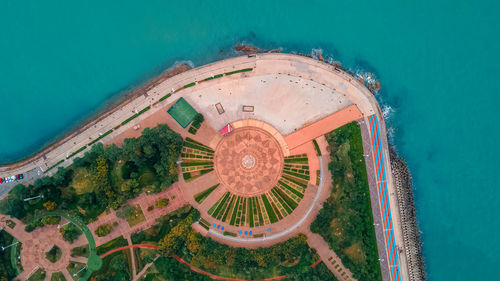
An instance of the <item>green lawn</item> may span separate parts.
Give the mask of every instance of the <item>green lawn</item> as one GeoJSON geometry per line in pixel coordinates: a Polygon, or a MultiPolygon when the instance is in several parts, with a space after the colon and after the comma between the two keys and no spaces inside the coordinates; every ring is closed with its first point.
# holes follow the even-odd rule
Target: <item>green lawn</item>
{"type": "Polygon", "coordinates": [[[128,241],[122,236],[120,236],[103,244],[97,247],[97,255],[99,255],[99,256],[113,249],[128,245],[128,241]]]}
{"type": "MultiPolygon", "coordinates": [[[[16,252],[16,248],[17,247],[13,246],[3,251],[0,250],[0,281],[3,276],[7,280],[12,280],[17,274],[17,269],[13,266],[12,257],[12,251],[16,252]]],[[[0,231],[0,245],[10,245],[15,242],[15,238],[9,234],[5,231],[0,231]]]]}
{"type": "Polygon", "coordinates": [[[321,235],[342,260],[343,264],[352,271],[355,279],[362,280],[381,280],[380,264],[378,258],[377,244],[374,229],[368,182],[360,128],[356,122],[352,122],[326,135],[330,148],[330,162],[329,166],[332,176],[334,187],[330,196],[324,205],[316,219],[311,225],[311,230],[321,235]]]}
{"type": "Polygon", "coordinates": [[[135,214],[131,216],[126,218],[127,222],[128,223],[130,227],[132,227],[140,223],[145,221],[146,219],[141,207],[139,206],[141,205],[137,205],[133,207],[136,211],[135,214]]]}
{"type": "Polygon", "coordinates": [[[199,193],[194,196],[195,201],[200,204],[216,189],[219,185],[220,184],[216,184],[216,185],[210,187],[203,191],[199,193]]]}
{"type": "Polygon", "coordinates": [[[82,194],[90,192],[94,191],[93,190],[93,186],[91,180],[91,175],[88,171],[87,169],[82,167],[83,168],[76,168],[74,172],[74,176],[71,185],[75,188],[76,194],[82,194]]]}
{"type": "MultiPolygon", "coordinates": [[[[66,281],[66,278],[65,278],[63,273],[61,272],[54,272],[53,274],[52,272],[51,279],[49,280],[54,281],[66,281]]],[[[68,281],[70,281],[69,279],[68,281]]]]}
{"type": "Polygon", "coordinates": [[[84,269],[82,270],[86,265],[83,263],[72,261],[71,261],[67,269],[70,274],[74,280],[78,280],[83,276],[84,276],[87,270],[88,269],[84,269]],[[74,277],[73,275],[77,274],[74,277]]]}
{"type": "Polygon", "coordinates": [[[92,280],[101,281],[122,281],[131,280],[131,265],[130,250],[120,251],[111,254],[105,257],[103,261],[102,267],[98,270],[92,273],[92,280]]]}
{"type": "Polygon", "coordinates": [[[45,280],[46,274],[45,270],[44,270],[41,268],[39,268],[36,272],[31,275],[29,279],[26,280],[29,281],[41,281],[45,280]]]}
{"type": "Polygon", "coordinates": [[[89,248],[88,244],[81,246],[71,249],[71,257],[77,257],[79,256],[84,257],[88,257],[89,255],[89,248]]]}

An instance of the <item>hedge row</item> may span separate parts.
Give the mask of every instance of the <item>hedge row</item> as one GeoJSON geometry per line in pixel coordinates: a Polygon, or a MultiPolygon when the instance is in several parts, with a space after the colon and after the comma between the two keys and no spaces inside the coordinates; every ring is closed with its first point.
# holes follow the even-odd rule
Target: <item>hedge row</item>
{"type": "Polygon", "coordinates": [[[147,111],[151,108],[151,106],[147,106],[147,107],[143,109],[137,113],[133,115],[121,123],[121,125],[125,125],[126,124],[140,115],[147,111]]]}

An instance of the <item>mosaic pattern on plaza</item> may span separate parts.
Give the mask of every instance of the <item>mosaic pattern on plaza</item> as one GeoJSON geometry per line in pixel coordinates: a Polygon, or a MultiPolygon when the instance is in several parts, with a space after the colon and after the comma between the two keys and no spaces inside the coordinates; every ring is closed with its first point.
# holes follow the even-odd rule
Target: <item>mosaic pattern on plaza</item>
{"type": "Polygon", "coordinates": [[[235,194],[242,196],[256,196],[267,192],[276,185],[280,177],[283,168],[284,158],[279,144],[273,136],[261,129],[254,127],[245,127],[236,130],[226,137],[219,143],[215,152],[214,164],[217,175],[223,185],[235,194]]]}

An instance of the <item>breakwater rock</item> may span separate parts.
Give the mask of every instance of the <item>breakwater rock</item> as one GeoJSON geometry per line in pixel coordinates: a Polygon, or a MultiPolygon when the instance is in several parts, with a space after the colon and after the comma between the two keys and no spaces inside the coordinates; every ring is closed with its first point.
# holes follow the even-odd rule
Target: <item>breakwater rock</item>
{"type": "Polygon", "coordinates": [[[404,242],[404,250],[406,253],[408,269],[410,280],[415,281],[426,280],[425,267],[422,251],[416,215],[416,210],[414,204],[411,180],[411,175],[403,158],[398,157],[396,151],[391,147],[390,152],[391,166],[395,185],[397,192],[398,202],[400,213],[402,230],[404,242]]]}

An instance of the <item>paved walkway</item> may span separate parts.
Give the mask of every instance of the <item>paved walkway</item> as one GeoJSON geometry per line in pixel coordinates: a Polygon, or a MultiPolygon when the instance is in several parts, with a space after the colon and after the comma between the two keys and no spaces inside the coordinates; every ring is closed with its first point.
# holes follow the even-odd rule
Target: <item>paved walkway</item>
{"type": "MultiPolygon", "coordinates": [[[[16,237],[22,245],[21,258],[21,262],[24,270],[16,278],[16,280],[26,280],[39,268],[43,268],[46,272],[46,280],[50,280],[51,275],[56,272],[62,272],[67,276],[67,267],[71,260],[86,263],[88,259],[83,257],[74,258],[70,256],[72,248],[88,243],[83,234],[72,244],[63,239],[56,225],[50,225],[38,228],[31,232],[24,231],[26,225],[22,222],[9,216],[0,214],[0,226],[12,235],[16,237]],[[53,263],[46,259],[45,253],[50,250],[53,246],[59,247],[62,253],[60,259],[53,263]],[[17,224],[12,230],[6,224],[6,220],[12,220],[17,224]]],[[[65,223],[64,218],[60,224],[65,223]]]]}
{"type": "Polygon", "coordinates": [[[326,117],[303,128],[295,132],[285,136],[285,140],[289,148],[292,149],[311,141],[332,131],[346,124],[356,120],[362,117],[362,115],[356,105],[351,105],[326,117]]]}
{"type": "Polygon", "coordinates": [[[315,249],[318,254],[325,264],[336,277],[336,278],[341,281],[356,280],[352,278],[352,274],[349,269],[345,268],[341,260],[329,246],[327,242],[319,235],[306,230],[304,234],[308,237],[307,241],[310,247],[315,249]]]}
{"type": "Polygon", "coordinates": [[[94,233],[98,226],[105,224],[113,225],[114,223],[118,223],[118,225],[113,227],[111,233],[103,237],[99,237],[95,236],[96,245],[101,245],[120,236],[126,237],[133,233],[141,231],[149,228],[157,223],[157,219],[187,204],[183,196],[178,183],[174,183],[173,185],[160,193],[149,195],[143,193],[137,197],[126,202],[130,206],[140,205],[146,219],[146,220],[132,227],[128,224],[126,220],[117,217],[115,211],[102,215],[94,222],[88,225],[88,228],[94,233]],[[157,200],[162,199],[163,198],[168,198],[169,202],[168,206],[160,208],[155,208],[148,212],[148,207],[153,206],[157,200]]]}

